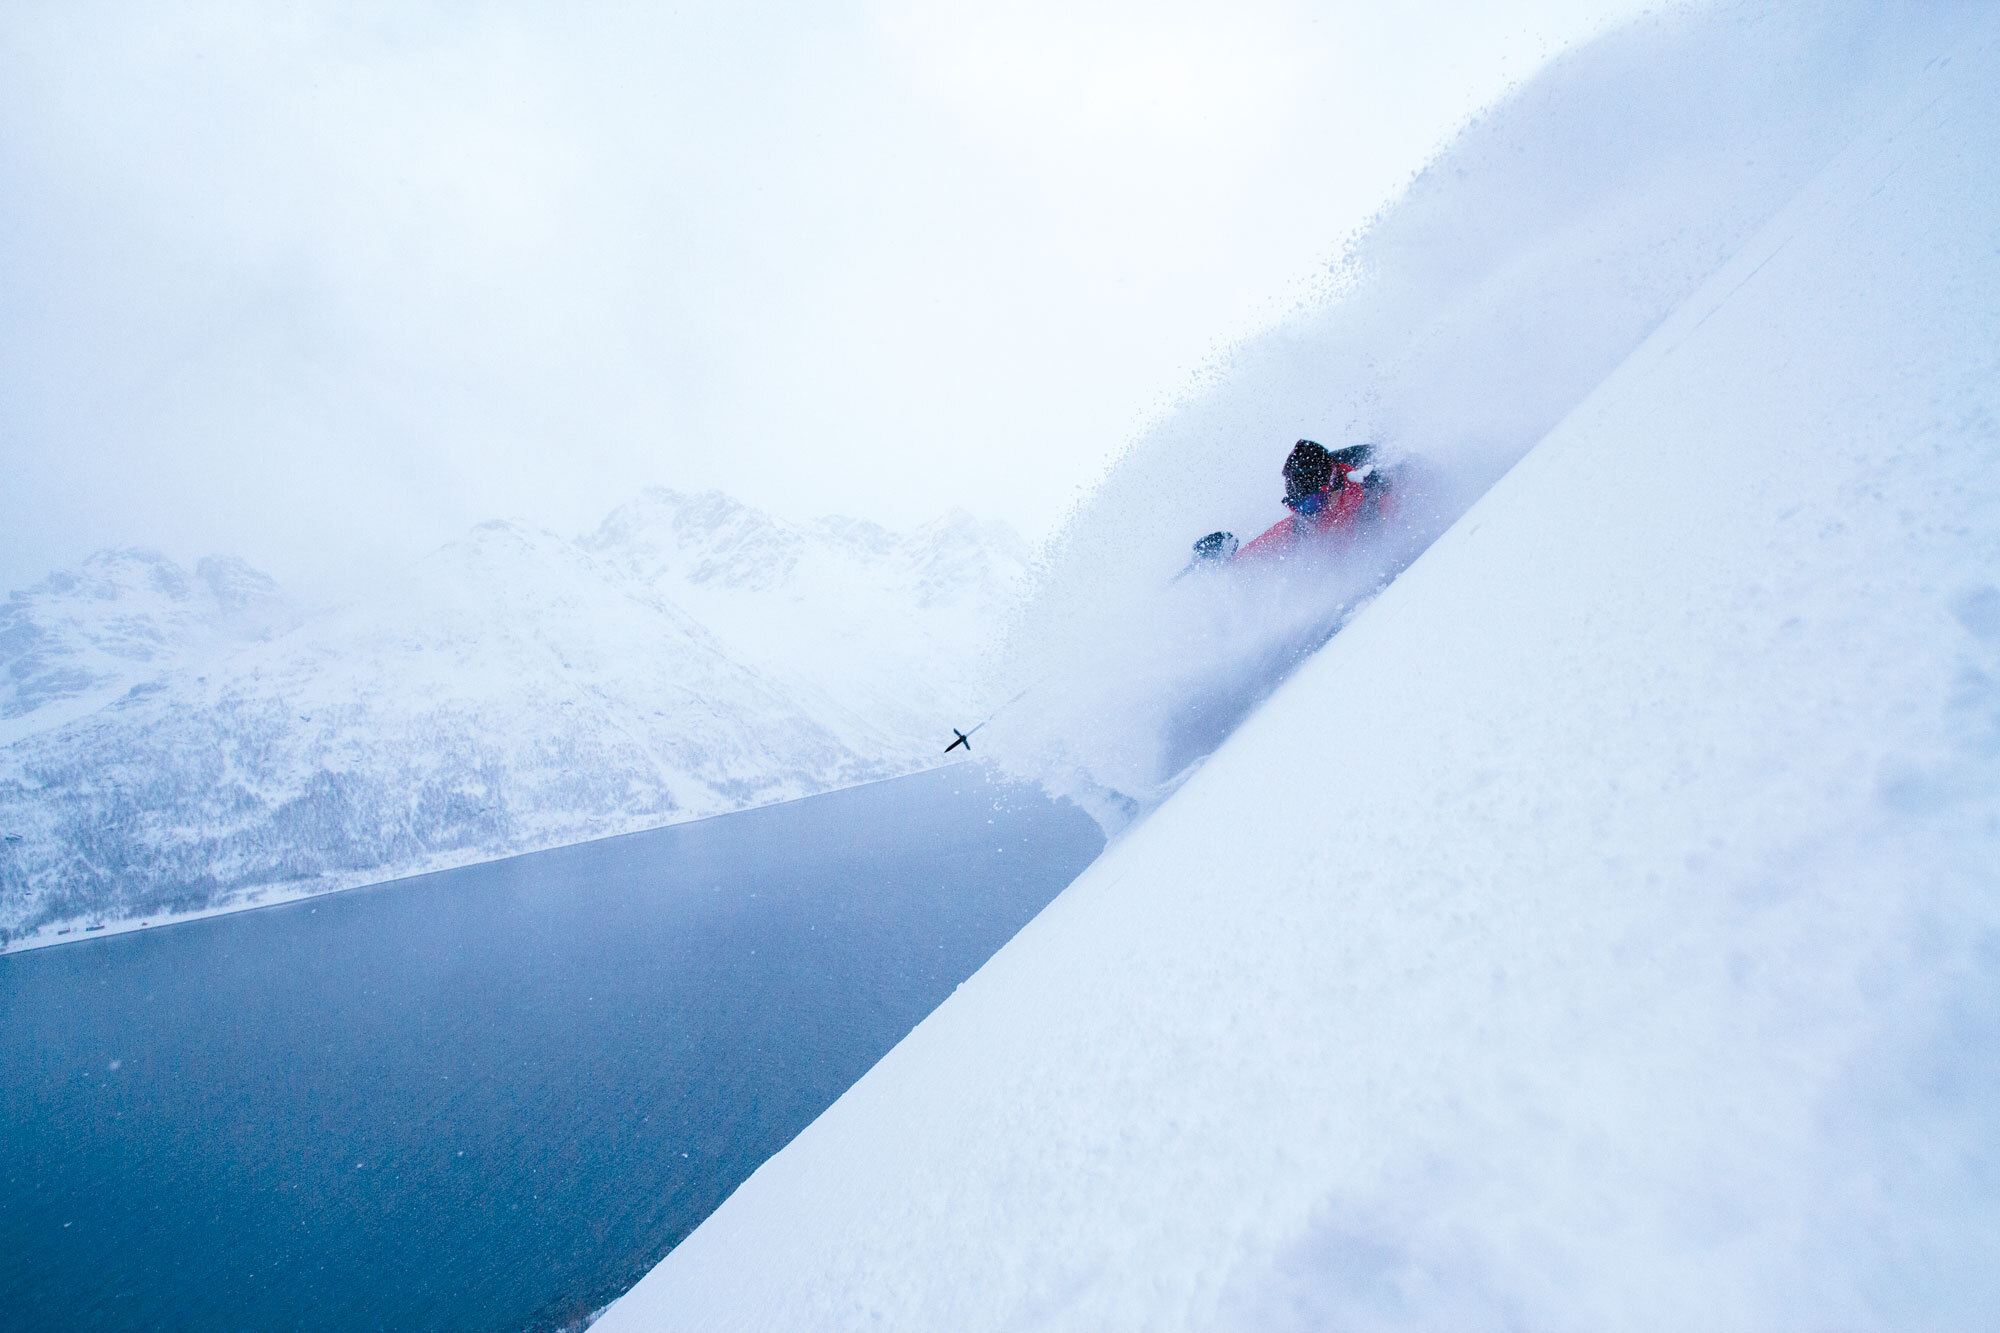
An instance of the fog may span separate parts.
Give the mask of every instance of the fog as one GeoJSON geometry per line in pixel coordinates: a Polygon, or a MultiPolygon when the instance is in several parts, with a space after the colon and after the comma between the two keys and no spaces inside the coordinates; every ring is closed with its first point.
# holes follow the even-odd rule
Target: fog
{"type": "Polygon", "coordinates": [[[1489,5],[1180,5],[740,4],[656,12],[648,6],[209,4],[0,6],[0,440],[12,496],[0,572],[16,588],[105,544],[238,553],[305,590],[335,590],[400,566],[476,521],[503,514],[576,530],[647,483],[719,487],[784,514],[842,511],[904,524],[959,504],[1037,535],[1054,528],[1124,445],[1170,409],[1226,347],[1318,298],[1348,239],[1470,115],[1560,49],[1641,6],[1621,0],[1537,0],[1489,5]]]}

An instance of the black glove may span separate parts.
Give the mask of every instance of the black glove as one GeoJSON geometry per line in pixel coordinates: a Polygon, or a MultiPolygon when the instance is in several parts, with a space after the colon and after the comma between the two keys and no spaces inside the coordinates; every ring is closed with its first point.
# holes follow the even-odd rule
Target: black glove
{"type": "Polygon", "coordinates": [[[1193,545],[1194,558],[1198,561],[1218,561],[1231,559],[1239,548],[1239,541],[1232,533],[1217,530],[1199,539],[1193,545]]]}

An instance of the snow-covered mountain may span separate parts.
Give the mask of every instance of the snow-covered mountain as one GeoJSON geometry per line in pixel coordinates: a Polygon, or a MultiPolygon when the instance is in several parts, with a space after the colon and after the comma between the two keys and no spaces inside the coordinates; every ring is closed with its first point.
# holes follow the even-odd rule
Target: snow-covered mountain
{"type": "MultiPolygon", "coordinates": [[[[2000,1304],[2000,495],[2000,18],[1990,7],[1812,4],[1673,8],[1559,64],[1477,125],[1411,197],[1431,220],[1459,207],[1471,244],[1390,211],[1387,234],[1427,236],[1429,266],[1467,284],[1432,331],[1515,425],[1545,418],[1513,467],[1049,908],[606,1314],[600,1333],[693,1329],[1973,1329],[2000,1304]],[[1535,342],[1491,291],[1555,312],[1580,279],[1615,311],[1656,261],[1739,208],[1745,170],[1767,207],[1630,343],[1586,377],[1588,311],[1535,342]],[[1718,106],[1736,121],[1713,128],[1734,169],[1688,176],[1680,130],[1718,106]],[[1534,150],[1483,155],[1550,126],[1602,150],[1578,178],[1534,150]],[[1486,239],[1497,210],[1525,226],[1516,262],[1461,262],[1486,239]],[[1643,229],[1608,249],[1592,218],[1643,229]]],[[[1346,341],[1306,329],[1246,360],[1205,419],[1342,369],[1346,341]]],[[[1437,341],[1388,338],[1378,362],[1390,398],[1437,341]]]]}
{"type": "Polygon", "coordinates": [[[274,582],[239,559],[210,557],[199,560],[191,574],[156,551],[131,549],[99,552],[73,571],[57,572],[31,588],[13,593],[0,608],[0,745],[90,712],[181,664],[268,635],[286,623],[287,609],[274,582]]]}
{"type": "Polygon", "coordinates": [[[193,578],[157,554],[109,553],[16,597],[9,608],[14,739],[0,751],[0,929],[48,935],[63,923],[136,918],[347,885],[785,799],[912,770],[934,759],[943,725],[980,703],[982,661],[1016,596],[1026,554],[1011,530],[958,514],[904,535],[846,519],[791,526],[725,498],[656,490],[580,542],[516,523],[486,523],[373,596],[276,631],[254,618],[280,603],[274,586],[239,563],[204,560],[193,578]]]}
{"type": "Polygon", "coordinates": [[[903,754],[917,737],[916,755],[935,738],[939,717],[956,716],[977,688],[971,669],[1018,598],[1028,553],[1010,528],[959,511],[907,533],[894,533],[867,521],[827,517],[805,527],[788,526],[717,492],[694,496],[656,488],[614,512],[581,542],[583,549],[652,594],[684,608],[713,633],[726,652],[801,699],[811,699],[820,715],[860,726],[853,743],[903,754]],[[920,671],[881,669],[884,643],[925,666],[920,671]]]}

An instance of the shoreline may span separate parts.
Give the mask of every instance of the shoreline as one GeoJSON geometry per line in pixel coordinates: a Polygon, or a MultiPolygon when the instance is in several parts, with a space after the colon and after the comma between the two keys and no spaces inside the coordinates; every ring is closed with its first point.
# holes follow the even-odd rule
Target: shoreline
{"type": "Polygon", "coordinates": [[[337,877],[308,889],[269,885],[245,891],[245,897],[183,912],[155,913],[140,917],[99,920],[87,915],[56,921],[0,945],[0,957],[121,936],[252,911],[297,905],[301,901],[372,888],[383,888],[447,872],[662,830],[792,804],[797,802],[973,764],[976,760],[964,759],[769,802],[589,836],[531,846],[497,854],[473,852],[459,858],[447,853],[376,879],[377,872],[359,872],[371,877],[343,883],[337,877]]]}

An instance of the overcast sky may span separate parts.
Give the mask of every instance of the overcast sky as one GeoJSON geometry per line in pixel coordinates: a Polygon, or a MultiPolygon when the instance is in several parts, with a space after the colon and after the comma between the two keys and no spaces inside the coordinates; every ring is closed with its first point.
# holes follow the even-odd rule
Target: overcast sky
{"type": "Polygon", "coordinates": [[[518,516],[575,532],[646,484],[721,488],[785,514],[844,512],[904,525],[959,503],[1039,536],[1132,434],[1222,348],[1307,298],[1348,237],[1465,118],[1558,50],[1643,7],[1639,0],[1209,4],[963,3],[540,5],[498,3],[0,3],[0,439],[8,483],[4,586],[19,587],[106,544],[239,553],[310,592],[380,575],[490,516],[518,516]]]}

